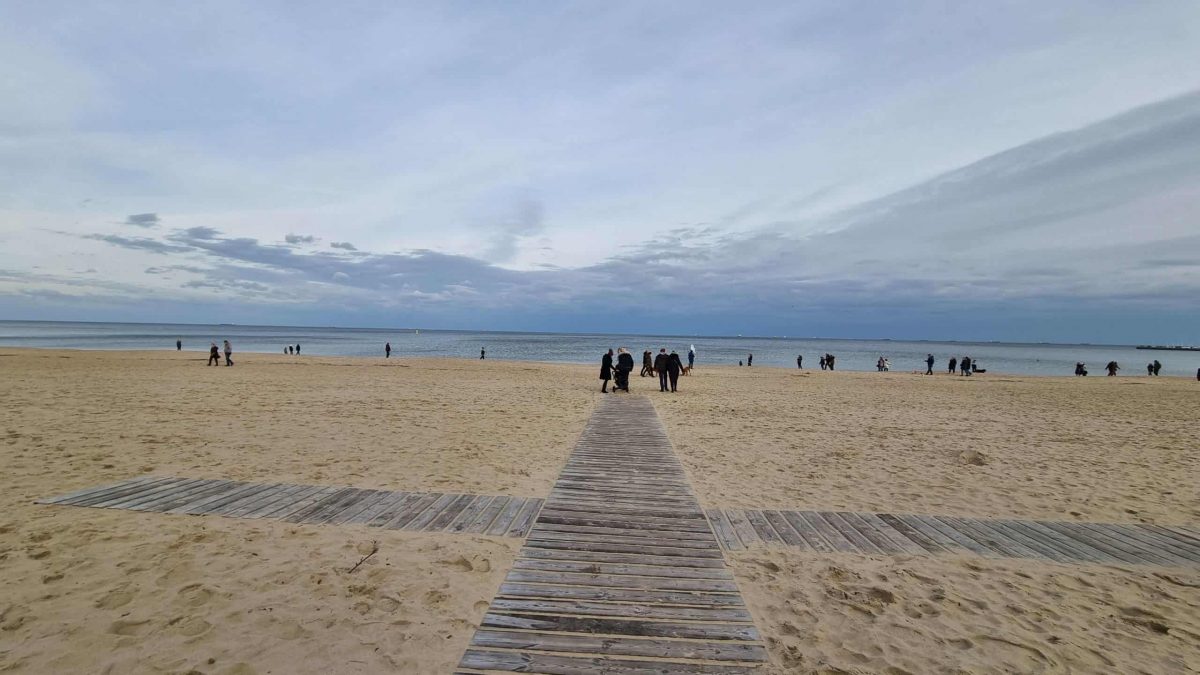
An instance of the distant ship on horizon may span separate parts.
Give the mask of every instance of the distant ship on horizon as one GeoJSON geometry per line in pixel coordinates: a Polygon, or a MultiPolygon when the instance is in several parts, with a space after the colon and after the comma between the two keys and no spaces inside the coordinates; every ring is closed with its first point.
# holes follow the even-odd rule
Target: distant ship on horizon
{"type": "Polygon", "coordinates": [[[1167,345],[1137,345],[1135,349],[1144,350],[1182,351],[1200,351],[1200,346],[1167,345]]]}

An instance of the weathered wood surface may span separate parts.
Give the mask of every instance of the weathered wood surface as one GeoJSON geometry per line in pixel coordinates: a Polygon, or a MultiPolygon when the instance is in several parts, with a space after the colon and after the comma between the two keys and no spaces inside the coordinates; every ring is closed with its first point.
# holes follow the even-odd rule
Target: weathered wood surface
{"type": "Polygon", "coordinates": [[[1186,527],[1082,522],[1028,521],[902,514],[731,509],[708,509],[706,513],[722,549],[729,551],[780,546],[825,553],[834,551],[872,555],[975,555],[994,558],[1029,558],[1065,563],[1126,564],[1168,566],[1200,566],[1200,539],[1186,527]]]}
{"type": "Polygon", "coordinates": [[[741,673],[755,671],[767,654],[731,574],[726,570],[721,549],[649,402],[640,397],[610,396],[599,405],[536,519],[514,564],[459,665],[459,672],[499,671],[541,673],[741,673]]]}
{"type": "Polygon", "coordinates": [[[523,538],[532,526],[545,501],[539,498],[432,493],[416,493],[347,487],[320,486],[154,476],[144,477],[81,490],[41,500],[36,503],[176,514],[220,516],[251,519],[266,518],[301,524],[357,524],[396,530],[485,534],[523,538]]]}

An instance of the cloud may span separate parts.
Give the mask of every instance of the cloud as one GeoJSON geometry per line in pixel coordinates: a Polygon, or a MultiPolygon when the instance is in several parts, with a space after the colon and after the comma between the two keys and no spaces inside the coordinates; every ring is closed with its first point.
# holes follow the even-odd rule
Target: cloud
{"type": "Polygon", "coordinates": [[[291,244],[298,244],[313,243],[316,241],[316,237],[309,235],[286,234],[285,239],[286,243],[291,244]]]}
{"type": "Polygon", "coordinates": [[[331,242],[329,247],[333,248],[340,249],[348,251],[357,251],[358,249],[352,244],[348,242],[331,242]]]}
{"type": "Polygon", "coordinates": [[[187,247],[172,245],[155,239],[145,238],[133,238],[112,234],[91,234],[82,236],[86,239],[101,241],[128,249],[141,250],[159,254],[175,253],[189,251],[187,247]]]}
{"type": "Polygon", "coordinates": [[[534,200],[524,200],[518,204],[511,215],[499,223],[488,227],[493,232],[490,244],[483,257],[494,262],[506,262],[511,260],[517,255],[519,244],[524,240],[545,231],[543,204],[534,200]]]}
{"type": "Polygon", "coordinates": [[[187,238],[201,240],[211,240],[221,233],[214,228],[203,226],[199,226],[186,229],[182,232],[187,238]]]}
{"type": "Polygon", "coordinates": [[[160,217],[155,213],[145,213],[129,215],[123,224],[145,228],[153,228],[160,224],[160,217]]]}

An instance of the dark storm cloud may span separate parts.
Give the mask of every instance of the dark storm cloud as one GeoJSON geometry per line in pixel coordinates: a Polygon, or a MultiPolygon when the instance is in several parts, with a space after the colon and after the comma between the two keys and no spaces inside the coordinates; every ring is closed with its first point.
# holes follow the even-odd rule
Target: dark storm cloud
{"type": "Polygon", "coordinates": [[[124,224],[144,228],[151,228],[155,227],[160,223],[160,219],[156,213],[145,213],[129,215],[124,222],[124,224]]]}

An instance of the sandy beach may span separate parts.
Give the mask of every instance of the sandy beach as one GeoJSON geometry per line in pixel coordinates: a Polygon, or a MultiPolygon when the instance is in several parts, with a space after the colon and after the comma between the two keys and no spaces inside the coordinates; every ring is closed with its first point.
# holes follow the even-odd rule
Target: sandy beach
{"type": "MultiPolygon", "coordinates": [[[[370,359],[237,355],[235,368],[207,367],[198,352],[77,352],[5,349],[0,350],[0,456],[6,469],[0,499],[0,671],[30,673],[198,673],[450,672],[519,548],[518,539],[386,531],[358,526],[321,526],[35,505],[38,498],[145,474],[525,496],[546,495],[600,395],[594,366],[463,360],[370,359]],[[375,541],[380,552],[350,573],[375,541]]],[[[726,368],[698,369],[676,395],[659,394],[653,380],[633,377],[634,392],[650,395],[702,502],[711,506],[866,510],[1025,518],[1193,524],[1200,522],[1200,434],[1194,426],[1200,388],[1184,378],[958,377],[726,368]]],[[[1200,570],[1065,564],[1019,560],[853,556],[760,549],[727,555],[778,673],[1183,672],[1200,668],[1200,570]]]]}

